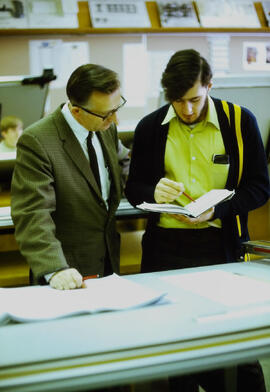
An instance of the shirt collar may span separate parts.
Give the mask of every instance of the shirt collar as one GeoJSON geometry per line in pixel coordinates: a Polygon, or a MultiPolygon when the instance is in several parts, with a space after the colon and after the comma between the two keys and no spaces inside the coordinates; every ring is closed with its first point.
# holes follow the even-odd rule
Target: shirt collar
{"type": "Polygon", "coordinates": [[[85,140],[89,134],[89,131],[78,122],[72,115],[68,106],[69,102],[66,102],[61,110],[63,115],[65,119],[77,138],[80,142],[82,144],[85,140]]]}
{"type": "MultiPolygon", "coordinates": [[[[213,101],[211,97],[208,94],[208,108],[205,120],[205,124],[209,123],[208,122],[213,124],[218,130],[220,130],[220,126],[218,120],[216,109],[213,101]]],[[[162,123],[162,125],[164,125],[170,122],[173,118],[177,118],[176,112],[175,111],[173,107],[173,105],[170,105],[166,115],[162,123]]]]}

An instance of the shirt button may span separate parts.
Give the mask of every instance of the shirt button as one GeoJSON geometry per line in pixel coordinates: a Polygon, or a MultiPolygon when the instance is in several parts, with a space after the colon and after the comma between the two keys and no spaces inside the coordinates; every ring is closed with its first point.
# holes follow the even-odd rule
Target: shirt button
{"type": "Polygon", "coordinates": [[[192,134],[190,134],[190,138],[193,138],[195,136],[192,134]]]}
{"type": "Polygon", "coordinates": [[[193,155],[192,160],[196,160],[196,156],[195,158],[193,155]]]}
{"type": "Polygon", "coordinates": [[[192,181],[194,183],[197,181],[193,178],[192,181]]]}

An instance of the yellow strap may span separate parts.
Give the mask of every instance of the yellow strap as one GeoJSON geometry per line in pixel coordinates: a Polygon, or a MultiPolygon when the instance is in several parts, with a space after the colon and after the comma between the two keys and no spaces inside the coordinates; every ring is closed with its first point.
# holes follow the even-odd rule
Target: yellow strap
{"type": "MultiPolygon", "coordinates": [[[[243,169],[243,142],[241,130],[241,107],[237,105],[234,104],[235,120],[235,126],[237,142],[239,155],[239,167],[238,180],[237,184],[239,185],[239,184],[241,180],[243,169]]],[[[228,119],[230,125],[230,119],[229,106],[227,102],[222,100],[223,109],[228,119]]]]}
{"type": "Polygon", "coordinates": [[[242,233],[241,230],[241,224],[239,215],[236,215],[236,219],[238,230],[239,236],[240,238],[242,233]]]}
{"type": "MultiPolygon", "coordinates": [[[[241,128],[241,107],[237,105],[234,104],[235,122],[236,137],[237,141],[239,157],[239,167],[238,180],[237,184],[239,185],[239,184],[241,180],[243,169],[243,142],[241,128]]],[[[230,125],[230,117],[229,106],[227,102],[226,101],[222,101],[223,109],[228,119],[230,125]]],[[[241,237],[242,232],[241,231],[241,224],[240,219],[238,214],[236,218],[237,225],[239,237],[241,237]]]]}
{"type": "Polygon", "coordinates": [[[238,184],[238,186],[241,180],[243,169],[243,142],[241,130],[241,110],[240,106],[234,104],[235,116],[235,125],[237,141],[239,154],[239,165],[238,184]]]}
{"type": "Polygon", "coordinates": [[[230,118],[229,107],[227,102],[222,100],[223,109],[228,119],[230,125],[230,118]]]}
{"type": "Polygon", "coordinates": [[[245,253],[244,257],[244,261],[250,261],[251,260],[250,257],[250,253],[245,253]]]}

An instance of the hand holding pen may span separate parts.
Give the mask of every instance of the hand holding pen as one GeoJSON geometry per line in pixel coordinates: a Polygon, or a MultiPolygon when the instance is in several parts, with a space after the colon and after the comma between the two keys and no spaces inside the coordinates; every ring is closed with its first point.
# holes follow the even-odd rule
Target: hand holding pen
{"type": "Polygon", "coordinates": [[[161,178],[157,185],[156,186],[154,193],[154,198],[157,204],[158,203],[170,203],[177,199],[180,195],[184,194],[189,200],[194,201],[186,192],[185,194],[185,188],[183,184],[183,183],[176,182],[166,178],[161,178]]]}
{"type": "Polygon", "coordinates": [[[70,268],[56,272],[51,278],[50,281],[50,286],[55,289],[62,290],[68,290],[81,288],[85,288],[86,286],[85,281],[91,279],[99,278],[99,274],[84,276],[84,277],[74,268],[70,268]]]}

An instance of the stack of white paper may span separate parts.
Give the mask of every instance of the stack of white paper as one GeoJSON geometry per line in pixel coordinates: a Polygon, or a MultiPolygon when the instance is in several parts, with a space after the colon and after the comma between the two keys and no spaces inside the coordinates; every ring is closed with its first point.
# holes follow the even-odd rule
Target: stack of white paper
{"type": "Polygon", "coordinates": [[[91,279],[86,282],[86,288],[71,290],[57,290],[53,289],[49,286],[32,286],[20,288],[0,288],[0,324],[5,323],[11,320],[21,322],[39,321],[59,318],[67,316],[117,310],[131,309],[157,303],[164,297],[166,293],[157,292],[153,290],[113,274],[107,277],[98,279],[91,279]]]}

